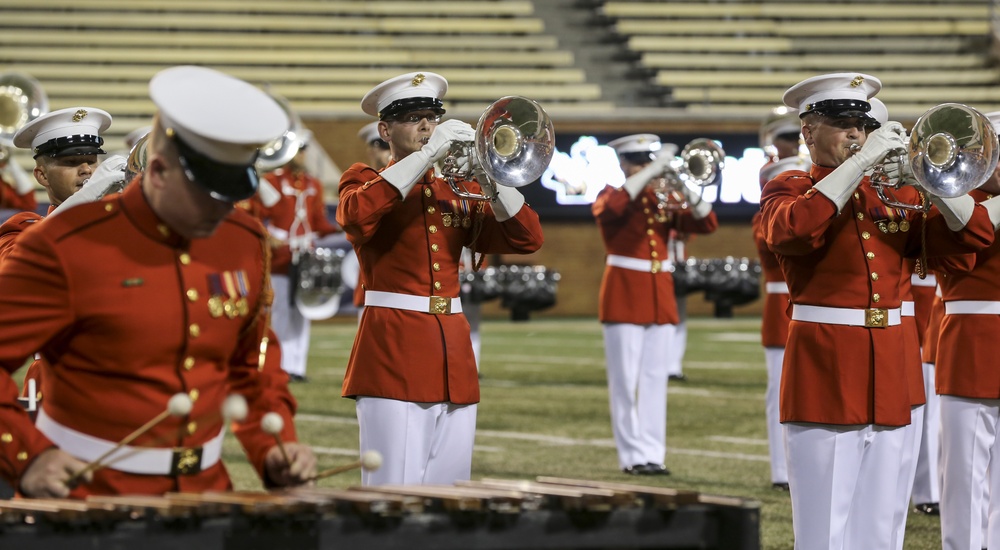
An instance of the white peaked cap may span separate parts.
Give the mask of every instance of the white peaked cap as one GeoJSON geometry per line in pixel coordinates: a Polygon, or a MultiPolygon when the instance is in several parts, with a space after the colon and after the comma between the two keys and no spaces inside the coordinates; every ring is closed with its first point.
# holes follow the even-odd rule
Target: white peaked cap
{"type": "Polygon", "coordinates": [[[103,154],[101,147],[103,143],[102,133],[111,126],[112,116],[104,110],[90,107],[71,107],[50,112],[37,118],[20,128],[13,137],[13,143],[17,148],[30,149],[37,155],[56,156],[84,154],[103,154]]]}
{"type": "Polygon", "coordinates": [[[653,134],[635,134],[626,136],[610,141],[607,145],[615,150],[619,154],[651,152],[657,152],[661,149],[662,145],[658,136],[653,134]]]}
{"type": "Polygon", "coordinates": [[[423,71],[404,74],[391,78],[377,85],[364,96],[361,103],[362,109],[366,114],[383,118],[392,114],[409,110],[426,109],[435,109],[443,112],[441,100],[447,91],[448,85],[447,80],[439,74],[423,71]]]}

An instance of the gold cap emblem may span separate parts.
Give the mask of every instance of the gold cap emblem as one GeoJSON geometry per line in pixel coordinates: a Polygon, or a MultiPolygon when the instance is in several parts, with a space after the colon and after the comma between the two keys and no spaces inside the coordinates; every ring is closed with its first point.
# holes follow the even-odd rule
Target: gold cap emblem
{"type": "Polygon", "coordinates": [[[415,75],[411,81],[411,85],[414,86],[418,86],[422,83],[423,83],[426,78],[424,74],[420,73],[419,73],[415,75]]]}
{"type": "Polygon", "coordinates": [[[851,81],[851,87],[857,87],[863,84],[864,80],[863,76],[858,75],[858,76],[853,77],[855,78],[851,81]]]}
{"type": "Polygon", "coordinates": [[[88,115],[88,111],[84,109],[78,109],[74,114],[72,118],[72,122],[79,122],[83,119],[88,115]]]}

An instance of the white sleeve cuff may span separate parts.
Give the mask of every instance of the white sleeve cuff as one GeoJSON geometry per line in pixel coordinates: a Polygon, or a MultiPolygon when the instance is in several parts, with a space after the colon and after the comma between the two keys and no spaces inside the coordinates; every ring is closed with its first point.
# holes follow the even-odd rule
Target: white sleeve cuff
{"type": "Polygon", "coordinates": [[[499,185],[497,190],[498,194],[496,200],[491,203],[497,221],[500,222],[506,221],[516,215],[525,203],[524,197],[516,188],[499,185]]]}
{"type": "Polygon", "coordinates": [[[860,167],[856,157],[851,157],[819,182],[813,186],[816,190],[831,200],[836,206],[838,215],[850,199],[851,195],[864,176],[864,170],[860,167]]]}
{"type": "MultiPolygon", "coordinates": [[[[959,231],[963,229],[971,218],[975,207],[975,202],[973,198],[968,195],[965,195],[953,198],[941,198],[928,194],[932,203],[937,207],[945,219],[948,226],[951,231],[959,231]]],[[[991,222],[996,226],[1000,218],[995,218],[987,205],[987,210],[989,214],[991,222]]]]}
{"type": "Polygon", "coordinates": [[[398,189],[404,199],[417,182],[421,180],[427,172],[431,165],[431,163],[426,153],[422,151],[416,151],[389,167],[380,172],[382,178],[398,189]]]}
{"type": "Polygon", "coordinates": [[[28,173],[13,159],[9,159],[7,165],[4,169],[9,176],[13,179],[13,188],[16,194],[21,196],[33,191],[36,187],[36,183],[33,177],[29,177],[28,173]]]}

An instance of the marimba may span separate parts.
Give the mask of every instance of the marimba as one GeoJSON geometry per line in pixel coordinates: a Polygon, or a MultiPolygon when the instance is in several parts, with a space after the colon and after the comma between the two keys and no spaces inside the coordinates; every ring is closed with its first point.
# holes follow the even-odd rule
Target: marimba
{"type": "Polygon", "coordinates": [[[63,549],[221,550],[323,549],[535,549],[760,549],[759,505],[756,501],[639,485],[541,477],[534,481],[488,479],[465,482],[452,486],[389,486],[343,489],[308,487],[269,493],[235,492],[195,494],[178,493],[155,497],[137,496],[94,497],[83,501],[52,499],[18,499],[0,502],[0,548],[63,549]]]}

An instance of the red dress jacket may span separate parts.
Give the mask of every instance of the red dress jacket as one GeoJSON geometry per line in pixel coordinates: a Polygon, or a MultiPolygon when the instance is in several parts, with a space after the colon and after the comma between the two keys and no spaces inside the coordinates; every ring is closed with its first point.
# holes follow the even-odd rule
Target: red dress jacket
{"type": "MultiPolygon", "coordinates": [[[[42,380],[45,414],[66,427],[113,443],[165,410],[169,398],[180,391],[192,396],[193,408],[189,416],[165,419],[131,445],[158,447],[198,447],[222,430],[221,405],[229,393],[244,394],[251,411],[275,411],[285,417],[285,427],[292,427],[287,390],[277,381],[262,376],[258,366],[270,289],[266,285],[264,232],[257,221],[236,210],[210,238],[189,241],[171,232],[151,210],[138,183],[134,182],[119,196],[76,207],[22,232],[13,251],[0,266],[0,366],[3,393],[0,410],[0,475],[14,483],[40,452],[52,446],[18,404],[9,376],[30,355],[39,350],[48,366],[42,380]],[[214,299],[231,303],[232,317],[213,308],[214,299]]],[[[134,475],[107,468],[96,470],[93,483],[78,486],[71,495],[136,493],[159,494],[170,491],[226,490],[232,485],[221,462],[195,475],[134,475]]],[[[244,434],[259,473],[263,472],[263,455],[274,443],[273,438],[244,434]]],[[[294,430],[285,430],[283,438],[294,441],[294,430]]]]}
{"type": "MultiPolygon", "coordinates": [[[[325,236],[340,230],[327,219],[326,207],[323,195],[324,191],[321,182],[315,177],[303,172],[294,172],[285,168],[280,168],[264,176],[281,195],[279,201],[270,207],[261,206],[260,215],[269,228],[275,228],[286,233],[294,230],[294,236],[303,236],[308,231],[314,234],[314,239],[325,236]],[[300,195],[302,195],[307,226],[299,225],[293,228],[296,216],[296,208],[300,195]]],[[[291,253],[288,243],[274,249],[271,267],[273,273],[287,274],[291,260],[291,253]]],[[[281,239],[287,243],[287,237],[281,239]]]]}
{"type": "MultiPolygon", "coordinates": [[[[792,303],[849,309],[900,308],[899,286],[903,257],[916,257],[920,255],[922,217],[917,212],[888,210],[865,178],[839,215],[834,204],[812,186],[833,170],[813,164],[810,173],[796,171],[783,173],[766,184],[761,197],[762,225],[769,248],[776,253],[789,289],[792,303]],[[882,231],[879,226],[902,222],[904,217],[909,230],[882,231]]],[[[781,391],[781,421],[848,425],[871,424],[902,426],[911,422],[908,374],[904,360],[905,343],[902,325],[876,328],[793,321],[789,325],[781,391]]],[[[963,232],[951,232],[940,214],[934,210],[927,216],[926,247],[929,256],[975,251],[993,243],[993,229],[984,208],[977,207],[963,232]]],[[[916,190],[908,188],[897,194],[901,200],[916,204],[916,190]]]]}
{"type": "MultiPolygon", "coordinates": [[[[961,314],[957,315],[943,315],[936,358],[936,389],[938,394],[977,399],[1000,399],[1000,369],[996,368],[995,359],[999,349],[997,331],[1000,327],[1000,315],[990,314],[961,314]]],[[[954,301],[1000,301],[1000,242],[995,242],[991,246],[976,253],[974,267],[965,273],[952,268],[946,276],[939,279],[944,304],[954,301]]],[[[975,190],[969,193],[978,201],[985,200],[988,196],[981,191],[975,190]]]]}
{"type": "MultiPolygon", "coordinates": [[[[920,352],[920,340],[918,323],[915,315],[901,316],[901,325],[903,329],[904,347],[904,352],[902,357],[907,373],[908,388],[911,406],[918,406],[926,403],[926,393],[923,378],[923,370],[920,352]]],[[[911,277],[913,270],[914,262],[909,259],[903,259],[900,282],[900,301],[913,303],[914,299],[912,288],[911,277]]]]}
{"type": "MultiPolygon", "coordinates": [[[[463,245],[481,253],[531,253],[539,249],[544,239],[537,214],[526,205],[511,219],[498,223],[488,202],[460,199],[445,181],[429,170],[405,198],[369,166],[357,162],[342,174],[336,221],[343,227],[358,256],[362,280],[367,290],[422,296],[458,297],[460,292],[458,273],[463,245]]],[[[384,307],[365,307],[349,360],[342,390],[343,397],[369,396],[416,402],[443,402],[470,404],[479,402],[479,386],[468,321],[462,314],[441,315],[384,307]]],[[[467,182],[471,192],[481,191],[475,182],[467,182]]]]}
{"type": "MultiPolygon", "coordinates": [[[[771,293],[765,291],[762,315],[761,334],[761,342],[763,347],[785,347],[788,338],[789,310],[790,305],[788,293],[771,293]]],[[[764,278],[765,285],[769,283],[784,284],[784,280],[778,260],[774,253],[768,248],[761,224],[761,215],[759,211],[752,219],[752,231],[764,278]]]]}
{"type": "MultiPolygon", "coordinates": [[[[686,234],[695,233],[706,234],[714,232],[719,225],[714,212],[697,221],[688,211],[676,212],[658,211],[656,198],[652,190],[645,189],[633,200],[625,189],[606,186],[597,196],[592,208],[607,254],[667,264],[668,256],[668,241],[671,230],[686,234]]],[[[665,268],[645,272],[613,266],[605,266],[599,297],[599,320],[604,323],[657,324],[679,324],[672,272],[665,268]]]]}

